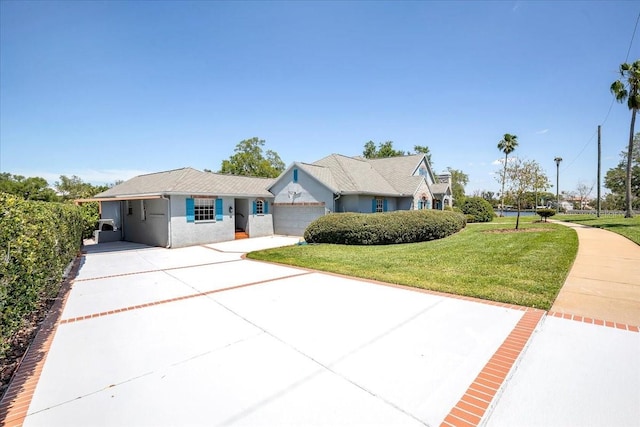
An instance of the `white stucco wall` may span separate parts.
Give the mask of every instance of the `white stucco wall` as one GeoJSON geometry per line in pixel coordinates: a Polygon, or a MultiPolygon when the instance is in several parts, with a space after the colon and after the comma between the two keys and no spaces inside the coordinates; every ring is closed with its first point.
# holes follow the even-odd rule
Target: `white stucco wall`
{"type": "Polygon", "coordinates": [[[295,167],[285,172],[270,190],[275,195],[274,202],[279,204],[281,203],[290,204],[323,203],[327,209],[333,210],[333,192],[314,178],[301,169],[295,167]],[[298,169],[298,181],[293,183],[293,170],[298,169]],[[296,192],[295,195],[289,193],[296,192]]]}
{"type": "Polygon", "coordinates": [[[234,214],[229,214],[229,206],[233,206],[234,198],[223,198],[223,221],[192,222],[187,222],[186,215],[186,199],[192,196],[184,195],[171,195],[171,241],[170,243],[173,248],[233,240],[235,237],[235,223],[234,214]]]}
{"type": "Polygon", "coordinates": [[[246,231],[250,237],[259,237],[270,236],[274,234],[273,217],[272,212],[274,207],[270,206],[268,214],[250,214],[247,222],[246,231]]]}

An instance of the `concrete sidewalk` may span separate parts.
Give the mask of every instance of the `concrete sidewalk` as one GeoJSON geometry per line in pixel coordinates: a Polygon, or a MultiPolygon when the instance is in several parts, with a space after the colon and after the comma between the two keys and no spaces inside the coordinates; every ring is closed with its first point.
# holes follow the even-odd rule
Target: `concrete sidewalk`
{"type": "Polygon", "coordinates": [[[640,246],[625,237],[609,231],[582,225],[565,222],[561,224],[572,228],[577,232],[579,240],[578,254],[565,282],[551,309],[552,312],[563,314],[567,313],[595,319],[602,319],[625,324],[640,326],[640,246]]]}
{"type": "Polygon", "coordinates": [[[579,240],[577,257],[551,310],[532,337],[529,347],[518,364],[513,376],[506,382],[502,395],[485,421],[487,426],[640,426],[640,335],[637,330],[640,323],[640,246],[617,234],[604,230],[571,223],[560,223],[576,230],[579,240]]]}
{"type": "Polygon", "coordinates": [[[575,315],[568,311],[547,313],[538,310],[394,286],[243,259],[243,251],[297,243],[297,238],[273,237],[170,250],[120,243],[89,246],[66,298],[41,330],[0,406],[0,424],[34,426],[290,425],[543,426],[594,425],[636,426],[640,415],[640,334],[637,325],[575,315]]]}

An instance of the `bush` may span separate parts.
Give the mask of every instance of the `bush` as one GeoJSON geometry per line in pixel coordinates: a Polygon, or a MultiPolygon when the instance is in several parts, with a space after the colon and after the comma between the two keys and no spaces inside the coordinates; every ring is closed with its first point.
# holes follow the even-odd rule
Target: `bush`
{"type": "Polygon", "coordinates": [[[418,242],[444,238],[461,230],[466,224],[464,216],[458,213],[430,210],[417,210],[413,211],[399,211],[384,213],[361,214],[357,213],[339,213],[326,215],[317,219],[308,226],[304,234],[305,240],[309,243],[326,243],[356,245],[380,245],[418,242]]]}
{"type": "Polygon", "coordinates": [[[469,197],[471,198],[466,198],[460,207],[462,212],[473,217],[473,222],[488,222],[492,221],[494,217],[494,213],[493,208],[490,203],[486,200],[482,198],[478,197],[469,197]]]}
{"type": "Polygon", "coordinates": [[[14,335],[24,326],[25,318],[30,314],[46,305],[47,301],[58,295],[65,267],[73,260],[80,248],[83,224],[79,208],[73,205],[57,203],[28,201],[5,193],[0,193],[0,360],[2,360],[14,335]]]}
{"type": "Polygon", "coordinates": [[[543,219],[546,223],[547,218],[548,218],[555,215],[556,211],[553,209],[548,208],[544,208],[542,209],[538,209],[536,210],[536,214],[540,216],[542,221],[543,219]]]}
{"type": "Polygon", "coordinates": [[[100,218],[99,209],[99,202],[88,202],[80,205],[80,210],[83,224],[82,239],[88,239],[94,237],[94,232],[97,228],[97,225],[100,218]]]}

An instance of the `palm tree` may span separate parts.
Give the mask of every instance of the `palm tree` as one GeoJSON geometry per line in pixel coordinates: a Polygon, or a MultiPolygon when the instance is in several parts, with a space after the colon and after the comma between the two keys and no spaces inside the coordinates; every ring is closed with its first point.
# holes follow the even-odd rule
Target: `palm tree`
{"type": "Polygon", "coordinates": [[[502,185],[501,196],[502,194],[501,209],[501,216],[504,216],[504,190],[506,175],[507,163],[508,155],[515,150],[518,144],[517,137],[518,136],[505,133],[503,139],[498,142],[497,148],[501,151],[505,153],[504,170],[503,169],[502,185]]]}
{"type": "Polygon", "coordinates": [[[636,112],[640,107],[640,60],[636,60],[633,64],[624,63],[620,65],[620,74],[622,79],[617,80],[612,84],[610,89],[617,101],[621,103],[626,100],[628,108],[632,111],[626,170],[626,209],[625,218],[630,218],[634,215],[632,211],[631,190],[633,142],[636,112]]]}

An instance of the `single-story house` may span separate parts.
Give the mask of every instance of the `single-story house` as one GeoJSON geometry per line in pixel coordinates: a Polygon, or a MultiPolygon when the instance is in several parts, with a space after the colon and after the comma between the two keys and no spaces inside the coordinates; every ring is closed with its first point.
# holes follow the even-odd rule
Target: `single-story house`
{"type": "Polygon", "coordinates": [[[181,247],[223,241],[235,240],[237,230],[249,237],[274,235],[270,206],[274,196],[266,189],[273,183],[272,179],[227,175],[199,171],[192,168],[184,168],[138,176],[83,201],[100,201],[100,215],[103,220],[109,219],[109,228],[115,229],[116,239],[164,247],[181,247]]]}
{"type": "Polygon", "coordinates": [[[369,159],[333,154],[313,163],[294,162],[276,179],[226,175],[185,168],[138,176],[84,201],[99,201],[101,206],[101,228],[96,234],[99,241],[123,240],[164,247],[178,247],[232,240],[238,237],[258,237],[276,234],[301,236],[308,225],[317,218],[330,212],[378,212],[419,209],[443,209],[452,203],[450,174],[434,175],[424,154],[379,159],[369,159]]]}

